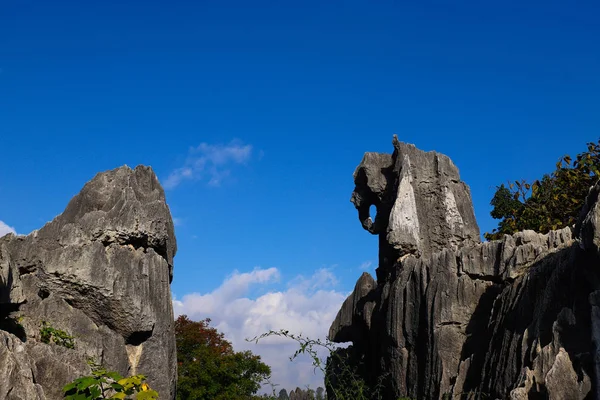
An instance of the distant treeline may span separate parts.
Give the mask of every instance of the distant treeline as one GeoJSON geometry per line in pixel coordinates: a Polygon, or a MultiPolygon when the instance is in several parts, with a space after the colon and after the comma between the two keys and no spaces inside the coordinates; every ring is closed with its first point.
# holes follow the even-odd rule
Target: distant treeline
{"type": "Polygon", "coordinates": [[[289,392],[289,393],[284,389],[280,390],[279,394],[277,398],[279,400],[322,400],[326,399],[325,390],[321,387],[317,387],[316,391],[312,389],[305,389],[305,390],[298,388],[289,392]]]}

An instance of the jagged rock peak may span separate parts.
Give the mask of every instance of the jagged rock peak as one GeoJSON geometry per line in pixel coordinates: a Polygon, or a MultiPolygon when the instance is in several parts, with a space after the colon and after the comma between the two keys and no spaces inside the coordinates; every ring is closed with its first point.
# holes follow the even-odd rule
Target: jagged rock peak
{"type": "Polygon", "coordinates": [[[130,244],[136,247],[151,248],[163,257],[172,266],[177,247],[176,244],[172,219],[166,203],[164,191],[151,167],[139,165],[135,169],[125,166],[98,174],[84,186],[80,193],[71,200],[63,213],[41,229],[37,234],[40,238],[45,237],[60,237],[63,244],[81,241],[81,235],[92,241],[98,240],[106,244],[115,242],[124,245],[130,244]],[[68,229],[75,225],[78,229],[74,231],[68,229]],[[69,231],[64,235],[65,228],[69,231]]]}
{"type": "Polygon", "coordinates": [[[170,290],[176,246],[173,222],[161,185],[150,167],[139,166],[134,169],[125,166],[97,174],[69,203],[63,213],[40,229],[26,236],[8,235],[0,238],[0,364],[10,370],[0,376],[0,399],[61,399],[61,386],[80,376],[91,373],[85,359],[91,358],[110,370],[115,370],[124,375],[141,373],[148,376],[150,385],[159,392],[161,398],[173,399],[175,395],[176,363],[172,301],[170,290]],[[41,343],[40,328],[42,321],[46,321],[54,328],[65,331],[75,338],[75,349],[41,343]],[[19,329],[9,323],[11,319],[20,321],[19,329]]]}
{"type": "Polygon", "coordinates": [[[448,156],[435,152],[424,152],[413,145],[400,142],[395,134],[393,140],[394,151],[392,155],[377,153],[366,153],[354,173],[355,188],[351,200],[358,211],[360,221],[365,229],[373,234],[380,235],[380,243],[388,244],[380,247],[380,264],[392,263],[404,255],[411,254],[418,256],[430,255],[445,248],[457,249],[465,245],[480,242],[479,230],[474,214],[469,188],[460,178],[458,170],[448,156]],[[374,222],[369,210],[373,204],[377,210],[374,222]]]}
{"type": "Polygon", "coordinates": [[[457,169],[447,158],[436,153],[423,153],[411,146],[395,141],[394,155],[367,154],[355,173],[356,189],[352,197],[364,227],[379,236],[379,262],[377,283],[368,274],[360,277],[353,292],[343,304],[331,326],[329,336],[333,341],[354,343],[343,352],[369,386],[383,388],[382,398],[451,399],[600,399],[600,233],[600,182],[591,189],[574,230],[569,227],[543,234],[532,231],[519,232],[491,242],[477,243],[474,238],[477,231],[466,187],[459,181],[457,169]],[[447,221],[459,219],[443,201],[448,186],[456,201],[464,226],[452,232],[447,221]],[[404,212],[397,215],[403,224],[399,235],[395,234],[394,213],[397,207],[404,212]],[[376,203],[378,212],[374,222],[368,219],[368,206],[376,203]]]}

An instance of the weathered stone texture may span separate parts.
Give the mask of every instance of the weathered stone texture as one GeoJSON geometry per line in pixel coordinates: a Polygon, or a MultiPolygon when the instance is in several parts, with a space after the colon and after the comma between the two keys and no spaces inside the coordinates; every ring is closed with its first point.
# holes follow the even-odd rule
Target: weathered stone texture
{"type": "Polygon", "coordinates": [[[467,186],[460,181],[457,169],[446,156],[424,152],[394,139],[394,155],[367,153],[355,173],[356,188],[352,198],[363,226],[380,239],[377,281],[365,274],[361,276],[354,291],[344,303],[330,330],[330,338],[337,342],[352,341],[353,358],[366,362],[361,370],[368,384],[374,385],[384,376],[385,398],[409,397],[417,399],[462,398],[535,398],[568,399],[599,398],[596,368],[600,371],[600,322],[599,236],[600,207],[597,202],[600,185],[592,190],[576,229],[567,228],[545,234],[526,231],[492,242],[478,243],[479,235],[467,186]],[[368,207],[375,203],[378,211],[374,222],[369,219],[368,207]]]}
{"type": "Polygon", "coordinates": [[[356,186],[351,199],[358,211],[360,221],[365,229],[380,236],[380,273],[385,275],[385,266],[394,264],[400,257],[410,254],[418,256],[435,252],[445,248],[457,249],[465,245],[479,242],[479,231],[473,211],[469,189],[459,178],[458,169],[447,156],[434,152],[424,152],[411,145],[399,142],[394,136],[394,152],[391,156],[387,154],[367,153],[355,171],[354,176],[356,186]],[[377,211],[374,222],[368,210],[373,204],[377,211]]]}
{"type": "Polygon", "coordinates": [[[117,371],[124,375],[141,373],[147,375],[149,383],[165,399],[174,398],[176,378],[176,358],[170,285],[176,248],[173,223],[162,188],[151,168],[139,166],[134,169],[123,167],[99,174],[84,186],[81,192],[71,200],[64,212],[39,230],[25,236],[8,235],[0,238],[0,308],[6,331],[0,333],[0,376],[0,399],[61,399],[61,387],[75,378],[91,372],[85,360],[92,357],[108,369],[117,371]],[[75,350],[40,342],[40,327],[43,320],[49,322],[54,328],[64,330],[75,337],[75,350]],[[19,318],[22,327],[17,326],[5,317],[19,318]]]}

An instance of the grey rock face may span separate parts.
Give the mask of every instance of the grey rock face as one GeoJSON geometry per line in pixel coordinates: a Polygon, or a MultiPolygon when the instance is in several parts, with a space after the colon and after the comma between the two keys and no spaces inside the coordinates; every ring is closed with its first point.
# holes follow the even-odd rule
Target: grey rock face
{"type": "Polygon", "coordinates": [[[151,168],[139,166],[133,170],[125,167],[98,174],[71,201],[63,213],[40,229],[27,236],[8,235],[0,238],[0,318],[4,318],[4,332],[0,331],[0,369],[7,373],[0,373],[0,399],[62,399],[61,387],[76,378],[91,372],[85,360],[90,357],[110,370],[115,370],[124,375],[145,374],[149,383],[165,399],[174,398],[176,378],[176,358],[170,285],[176,248],[173,223],[165,198],[164,192],[151,168]],[[45,344],[40,342],[40,328],[43,320],[75,337],[75,350],[53,344],[45,344]],[[5,317],[20,320],[20,326],[5,317]]]}
{"type": "Polygon", "coordinates": [[[528,230],[493,242],[477,243],[479,232],[474,218],[468,189],[459,179],[457,170],[448,158],[435,153],[425,153],[394,140],[395,153],[391,156],[368,153],[355,172],[356,189],[352,198],[363,226],[380,239],[377,281],[363,273],[354,291],[344,303],[330,329],[330,339],[339,342],[352,341],[352,359],[362,360],[361,372],[368,384],[375,386],[382,378],[385,389],[383,398],[411,397],[416,399],[467,398],[517,399],[536,398],[565,399],[599,398],[596,367],[600,364],[600,338],[600,285],[597,227],[600,215],[597,199],[600,185],[592,190],[575,233],[569,227],[542,235],[528,230]],[[377,204],[378,212],[373,223],[365,212],[371,204],[377,204]]]}
{"type": "Polygon", "coordinates": [[[336,319],[330,329],[329,336],[332,341],[341,342],[361,341],[360,337],[364,332],[369,330],[371,321],[373,308],[375,304],[374,301],[369,301],[368,295],[375,289],[376,283],[369,273],[364,272],[356,283],[353,293],[344,302],[340,310],[336,319]],[[362,329],[358,328],[361,325],[362,329]]]}

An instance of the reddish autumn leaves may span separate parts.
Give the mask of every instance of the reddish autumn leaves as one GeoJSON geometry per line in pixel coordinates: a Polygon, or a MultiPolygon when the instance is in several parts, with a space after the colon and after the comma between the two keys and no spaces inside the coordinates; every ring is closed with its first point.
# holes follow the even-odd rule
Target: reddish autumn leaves
{"type": "Polygon", "coordinates": [[[234,400],[251,399],[259,389],[262,382],[270,376],[270,367],[263,363],[260,358],[249,351],[239,352],[234,351],[232,344],[224,338],[224,334],[210,326],[211,319],[193,321],[183,314],[175,322],[178,368],[177,400],[200,400],[209,399],[220,400],[230,399],[234,400]]]}
{"type": "Polygon", "coordinates": [[[219,332],[214,328],[209,326],[212,319],[208,318],[198,321],[192,321],[185,315],[180,315],[175,322],[175,327],[176,341],[178,352],[185,358],[193,354],[195,350],[202,347],[206,347],[218,355],[233,354],[233,348],[230,342],[225,339],[223,333],[219,332]]]}

